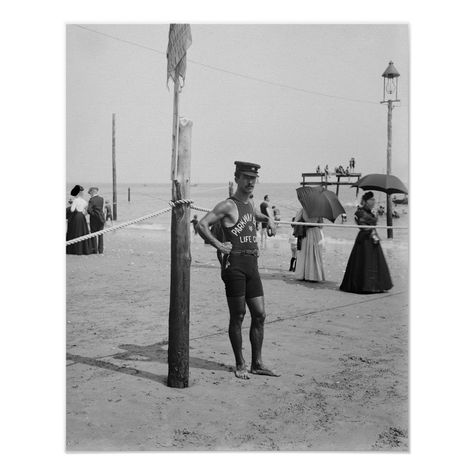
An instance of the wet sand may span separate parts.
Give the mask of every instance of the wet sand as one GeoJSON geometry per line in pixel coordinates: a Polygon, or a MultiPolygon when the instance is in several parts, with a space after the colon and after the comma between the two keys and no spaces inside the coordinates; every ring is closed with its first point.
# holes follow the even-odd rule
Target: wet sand
{"type": "MultiPolygon", "coordinates": [[[[374,295],[356,295],[342,292],[338,289],[356,232],[347,230],[345,239],[327,237],[324,259],[327,278],[325,283],[297,282],[288,270],[290,255],[286,238],[270,239],[260,259],[267,314],[263,355],[265,364],[282,374],[279,378],[252,375],[250,380],[238,380],[232,372],[233,356],[227,333],[228,316],[224,290],[214,249],[204,245],[199,237],[192,241],[190,355],[190,388],[173,389],[166,387],[169,289],[169,247],[167,233],[133,228],[106,235],[104,256],[67,256],[67,449],[71,451],[170,450],[373,450],[407,451],[408,447],[408,245],[406,237],[396,237],[394,242],[382,242],[395,286],[389,293],[374,295]]],[[[247,314],[244,326],[244,354],[250,363],[249,318],[247,314]]]]}

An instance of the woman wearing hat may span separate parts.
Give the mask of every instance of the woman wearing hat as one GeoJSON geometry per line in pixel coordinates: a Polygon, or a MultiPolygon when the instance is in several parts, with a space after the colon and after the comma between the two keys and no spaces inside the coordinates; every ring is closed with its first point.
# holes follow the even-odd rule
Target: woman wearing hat
{"type": "MultiPolygon", "coordinates": [[[[70,211],[68,219],[66,240],[70,240],[84,235],[89,234],[89,230],[85,215],[86,215],[88,202],[84,199],[83,195],[84,187],[77,185],[71,190],[71,195],[73,199],[70,207],[70,211]]],[[[92,253],[92,247],[91,240],[88,239],[66,247],[66,254],[84,255],[88,255],[92,253]]]]}
{"type": "MultiPolygon", "coordinates": [[[[393,286],[387,264],[380,244],[380,240],[375,229],[366,229],[362,228],[356,238],[354,246],[350,255],[343,280],[340,289],[343,291],[355,293],[378,293],[391,289],[393,286]]],[[[355,219],[358,225],[376,225],[377,221],[377,217],[372,213],[375,203],[374,194],[369,191],[362,196],[361,203],[355,214],[355,219]]]]}
{"type": "MultiPolygon", "coordinates": [[[[299,242],[295,270],[295,277],[297,280],[317,282],[325,282],[325,275],[323,263],[323,257],[324,235],[321,227],[315,226],[310,227],[298,226],[297,229],[302,232],[299,236],[299,242]]],[[[322,217],[309,217],[308,211],[303,207],[297,214],[295,220],[298,222],[323,223],[322,217]]]]}

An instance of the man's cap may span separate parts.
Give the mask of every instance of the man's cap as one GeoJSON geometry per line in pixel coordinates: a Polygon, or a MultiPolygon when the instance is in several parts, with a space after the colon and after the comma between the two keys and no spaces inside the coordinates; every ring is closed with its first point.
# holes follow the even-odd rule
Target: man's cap
{"type": "Polygon", "coordinates": [[[99,190],[99,188],[97,187],[90,187],[88,191],[88,193],[92,193],[90,192],[94,191],[98,192],[99,190]]]}
{"type": "Polygon", "coordinates": [[[236,166],[236,170],[234,171],[238,172],[254,177],[258,177],[258,170],[259,170],[261,166],[257,164],[248,162],[236,161],[234,163],[236,166]]]}

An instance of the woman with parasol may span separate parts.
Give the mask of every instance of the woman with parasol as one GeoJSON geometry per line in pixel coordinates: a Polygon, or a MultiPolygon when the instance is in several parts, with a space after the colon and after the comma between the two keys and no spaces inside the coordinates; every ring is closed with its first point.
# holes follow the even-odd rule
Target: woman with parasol
{"type": "MultiPolygon", "coordinates": [[[[295,272],[295,279],[300,280],[319,282],[325,281],[325,277],[323,263],[323,253],[324,235],[321,227],[316,226],[305,227],[304,236],[299,239],[300,243],[300,247],[297,252],[295,272]]],[[[297,213],[295,220],[298,222],[305,222],[322,223],[322,217],[310,217],[304,207],[297,213]]]]}
{"type": "MultiPolygon", "coordinates": [[[[380,244],[380,240],[375,229],[361,228],[357,237],[348,262],[342,283],[340,287],[341,291],[356,293],[378,293],[391,289],[393,286],[388,267],[380,244]]],[[[361,203],[355,214],[355,218],[358,225],[367,225],[374,226],[377,222],[377,217],[371,212],[375,204],[374,193],[370,191],[365,193],[362,197],[361,203]]]]}
{"type": "MultiPolygon", "coordinates": [[[[298,248],[295,273],[295,279],[302,280],[320,282],[325,281],[325,277],[322,257],[324,241],[324,235],[320,226],[295,226],[298,237],[298,248]]],[[[340,214],[345,212],[335,193],[320,186],[315,187],[303,186],[296,190],[298,199],[302,206],[296,217],[296,221],[312,223],[322,223],[324,217],[333,222],[340,214]]]]}

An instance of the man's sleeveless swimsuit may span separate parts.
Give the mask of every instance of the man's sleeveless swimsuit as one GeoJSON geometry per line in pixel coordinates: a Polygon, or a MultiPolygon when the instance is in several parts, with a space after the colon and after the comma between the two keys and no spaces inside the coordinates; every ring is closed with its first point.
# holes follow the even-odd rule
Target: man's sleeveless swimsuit
{"type": "Polygon", "coordinates": [[[221,276],[225,284],[227,297],[239,297],[244,296],[248,298],[263,296],[263,289],[258,269],[258,244],[255,215],[253,205],[250,201],[246,204],[233,197],[229,198],[234,201],[238,210],[238,219],[236,224],[231,227],[222,226],[224,234],[225,240],[232,243],[232,250],[230,255],[224,255],[221,276]]]}

